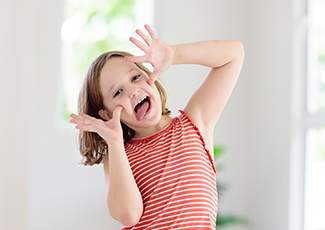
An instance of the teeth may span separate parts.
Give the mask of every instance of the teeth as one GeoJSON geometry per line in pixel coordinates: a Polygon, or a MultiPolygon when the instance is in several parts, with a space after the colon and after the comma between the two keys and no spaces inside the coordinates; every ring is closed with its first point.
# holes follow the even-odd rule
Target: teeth
{"type": "Polygon", "coordinates": [[[147,96],[146,96],[142,98],[137,104],[139,104],[147,98],[147,96]]]}
{"type": "Polygon", "coordinates": [[[135,112],[137,112],[136,107],[137,109],[137,105],[141,104],[147,97],[148,96],[144,96],[136,105],[134,109],[135,112]]]}

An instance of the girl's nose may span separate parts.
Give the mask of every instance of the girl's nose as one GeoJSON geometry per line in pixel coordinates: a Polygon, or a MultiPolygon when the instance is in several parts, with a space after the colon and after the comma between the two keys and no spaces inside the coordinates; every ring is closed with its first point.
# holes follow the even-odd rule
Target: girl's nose
{"type": "Polygon", "coordinates": [[[136,87],[132,87],[131,89],[130,87],[129,96],[131,99],[133,98],[139,93],[140,89],[136,87]]]}

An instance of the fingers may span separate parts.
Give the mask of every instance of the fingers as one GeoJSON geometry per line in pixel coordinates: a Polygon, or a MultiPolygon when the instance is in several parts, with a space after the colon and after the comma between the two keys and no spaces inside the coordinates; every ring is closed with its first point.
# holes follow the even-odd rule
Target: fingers
{"type": "Polygon", "coordinates": [[[71,118],[70,123],[71,123],[78,125],[74,128],[79,129],[86,131],[92,131],[92,121],[96,120],[96,118],[94,118],[84,113],[80,112],[79,115],[73,114],[70,115],[71,118]]]}
{"type": "Polygon", "coordinates": [[[78,118],[78,115],[74,114],[70,114],[70,117],[75,119],[78,118]]]}
{"type": "Polygon", "coordinates": [[[145,33],[138,29],[137,28],[136,32],[147,44],[149,47],[151,45],[152,39],[148,37],[145,33]]]}
{"type": "Polygon", "coordinates": [[[126,61],[135,62],[142,62],[140,63],[150,62],[148,61],[146,56],[136,56],[138,57],[132,56],[127,56],[124,58],[126,61]]]}
{"type": "Polygon", "coordinates": [[[73,119],[70,119],[70,123],[79,124],[81,121],[82,120],[81,117],[75,114],[71,114],[70,117],[73,119]]]}
{"type": "Polygon", "coordinates": [[[79,116],[85,119],[95,119],[95,118],[88,115],[82,112],[81,113],[80,111],[79,116]]]}
{"type": "Polygon", "coordinates": [[[158,38],[154,31],[147,25],[145,25],[146,30],[147,30],[151,37],[151,38],[145,34],[145,33],[138,29],[136,31],[137,34],[144,40],[146,44],[145,44],[137,39],[133,37],[130,37],[130,41],[139,48],[147,54],[147,55],[135,57],[125,57],[125,60],[132,62],[139,62],[143,63],[146,62],[151,63],[150,59],[149,61],[148,58],[148,51],[149,53],[151,48],[153,40],[158,38]]]}
{"type": "Polygon", "coordinates": [[[152,27],[149,27],[146,23],[145,27],[146,29],[149,33],[152,39],[155,39],[159,37],[155,34],[155,32],[150,28],[152,27]]]}
{"type": "Polygon", "coordinates": [[[113,114],[112,120],[116,120],[120,121],[120,118],[121,112],[123,108],[122,106],[118,106],[114,109],[113,114]]]}
{"type": "Polygon", "coordinates": [[[107,142],[109,142],[109,140],[123,140],[123,134],[120,121],[121,112],[123,108],[122,106],[117,106],[113,111],[112,119],[105,121],[90,116],[84,113],[79,113],[79,115],[73,114],[70,115],[72,119],[71,118],[70,122],[76,124],[76,129],[81,130],[87,132],[91,132],[96,133],[102,137],[107,142]]]}
{"type": "Polygon", "coordinates": [[[161,74],[157,71],[154,71],[150,76],[147,82],[151,87],[157,79],[158,79],[161,74]]]}
{"type": "Polygon", "coordinates": [[[76,124],[76,127],[74,128],[79,129],[86,131],[87,131],[85,127],[88,126],[84,123],[86,123],[84,119],[83,120],[80,116],[73,114],[72,114],[69,116],[74,118],[70,120],[70,123],[76,124]]]}
{"type": "Polygon", "coordinates": [[[155,80],[151,78],[148,78],[150,79],[146,82],[151,86],[154,84],[155,80]]]}
{"type": "Polygon", "coordinates": [[[137,39],[133,37],[129,37],[131,38],[129,40],[139,48],[146,53],[147,53],[149,48],[147,44],[146,46],[145,44],[141,42],[137,39]]]}
{"type": "MultiPolygon", "coordinates": [[[[151,38],[148,37],[145,33],[138,29],[137,28],[136,32],[147,44],[149,47],[151,44],[152,40],[159,38],[158,37],[151,27],[149,27],[146,23],[145,28],[148,32],[151,38]]],[[[146,51],[141,48],[136,44],[138,47],[144,51],[146,51]]]]}

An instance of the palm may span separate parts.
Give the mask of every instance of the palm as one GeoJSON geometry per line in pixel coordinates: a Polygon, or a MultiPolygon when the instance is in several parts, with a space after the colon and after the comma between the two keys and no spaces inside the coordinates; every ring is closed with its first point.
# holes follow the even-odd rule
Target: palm
{"type": "Polygon", "coordinates": [[[174,51],[172,47],[168,45],[159,38],[150,27],[146,25],[145,27],[149,33],[151,37],[150,38],[144,33],[140,30],[136,30],[137,34],[144,40],[146,44],[141,42],[135,38],[131,37],[129,40],[146,53],[146,56],[128,57],[124,58],[128,61],[135,62],[144,62],[151,63],[154,68],[154,71],[150,77],[148,82],[151,86],[157,78],[171,66],[174,54],[174,51]]]}
{"type": "Polygon", "coordinates": [[[83,113],[79,113],[79,115],[74,114],[70,114],[73,119],[70,120],[71,123],[77,124],[76,128],[84,131],[97,133],[108,143],[112,141],[118,141],[123,139],[122,133],[122,129],[120,123],[120,113],[122,108],[118,108],[114,110],[113,114],[113,118],[108,121],[104,121],[100,119],[95,118],[83,113]]]}

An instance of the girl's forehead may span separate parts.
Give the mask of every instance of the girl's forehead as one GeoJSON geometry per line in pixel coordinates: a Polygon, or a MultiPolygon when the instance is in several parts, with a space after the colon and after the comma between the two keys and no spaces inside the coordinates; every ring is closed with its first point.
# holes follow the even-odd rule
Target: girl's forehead
{"type": "Polygon", "coordinates": [[[104,78],[108,80],[117,80],[124,77],[128,76],[132,71],[139,71],[140,69],[132,62],[127,61],[122,57],[113,57],[106,61],[106,62],[101,72],[101,78],[104,78]]]}

